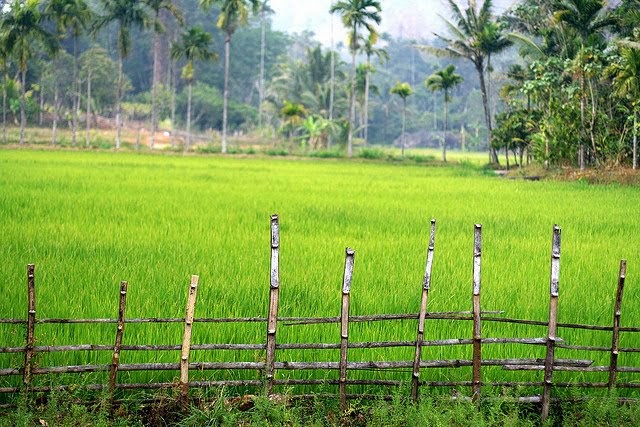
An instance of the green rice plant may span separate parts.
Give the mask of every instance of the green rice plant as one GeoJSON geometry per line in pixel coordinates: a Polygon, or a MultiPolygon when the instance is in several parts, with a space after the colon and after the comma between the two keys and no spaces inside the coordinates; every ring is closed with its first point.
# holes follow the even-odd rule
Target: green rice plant
{"type": "MultiPolygon", "coordinates": [[[[280,317],[338,316],[345,246],[356,249],[351,315],[418,312],[430,218],[438,219],[429,312],[470,311],[473,223],[483,224],[482,309],[504,311],[504,316],[545,321],[548,315],[550,242],[553,223],[563,226],[559,314],[559,322],[611,325],[619,259],[630,260],[622,314],[622,326],[640,326],[640,311],[632,309],[640,294],[635,265],[640,259],[640,222],[636,219],[640,188],[546,181],[507,180],[486,175],[475,167],[433,167],[404,163],[304,160],[268,157],[239,158],[211,156],[153,155],[136,153],[15,150],[2,149],[0,155],[0,288],[4,297],[0,309],[2,318],[26,318],[26,263],[36,263],[37,318],[116,318],[119,281],[129,281],[127,318],[183,317],[190,274],[200,275],[196,317],[265,317],[269,293],[269,216],[279,212],[281,227],[281,284],[280,317]]],[[[37,345],[90,344],[114,345],[114,324],[84,325],[37,324],[37,345]]],[[[265,343],[265,324],[194,324],[193,343],[265,343]]],[[[416,340],[415,320],[350,324],[351,342],[416,340]]],[[[183,328],[181,324],[126,324],[124,344],[180,344],[183,328]]],[[[277,336],[278,343],[339,343],[338,325],[289,325],[279,322],[277,336]]],[[[39,366],[110,363],[110,352],[41,353],[36,360],[39,366]]],[[[427,320],[425,340],[470,338],[472,326],[468,321],[427,320]]],[[[487,322],[483,322],[483,337],[546,337],[546,327],[487,322]]],[[[413,360],[412,347],[348,351],[350,361],[413,360]]],[[[483,358],[544,357],[544,346],[483,345],[483,358]]],[[[193,350],[191,361],[261,361],[264,352],[193,350]]],[[[560,329],[559,336],[570,344],[610,346],[610,333],[560,329]]],[[[121,363],[178,362],[178,351],[122,351],[121,363]]],[[[337,361],[340,351],[277,350],[278,361],[337,361]]],[[[483,381],[541,381],[542,372],[513,372],[483,367],[483,381]]],[[[472,368],[446,369],[421,369],[422,381],[469,381],[472,368]]],[[[425,347],[423,359],[469,359],[471,346],[425,347]]],[[[175,381],[176,371],[119,372],[118,382],[175,381]]],[[[194,380],[257,379],[255,371],[207,371],[191,373],[194,380]]],[[[390,372],[349,371],[349,378],[411,380],[410,369],[390,372]]],[[[2,346],[24,346],[24,325],[1,325],[2,346]]],[[[608,365],[608,353],[557,349],[555,357],[590,359],[597,365],[608,365]]],[[[282,371],[275,377],[337,379],[337,372],[282,371]]],[[[2,367],[21,367],[22,354],[0,354],[2,367]]],[[[622,333],[621,347],[640,347],[638,334],[622,333]]],[[[621,354],[620,364],[638,366],[636,354],[621,354]]],[[[605,382],[607,373],[592,373],[583,378],[605,382]]],[[[576,374],[556,372],[553,379],[575,380],[576,374]]],[[[0,384],[15,385],[21,379],[2,377],[0,384]]],[[[105,384],[108,374],[101,373],[91,379],[105,384]]],[[[632,381],[634,373],[619,373],[620,380],[632,381]]],[[[425,389],[423,393],[446,393],[448,389],[425,389]]],[[[363,391],[363,386],[348,386],[349,392],[363,391]]],[[[47,378],[37,376],[34,381],[46,384],[47,378]]],[[[633,395],[633,390],[620,390],[621,395],[633,395]]]]}

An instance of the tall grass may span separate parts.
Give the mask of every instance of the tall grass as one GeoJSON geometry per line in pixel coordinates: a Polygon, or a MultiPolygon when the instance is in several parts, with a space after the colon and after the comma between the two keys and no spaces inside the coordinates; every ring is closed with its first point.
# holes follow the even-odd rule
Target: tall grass
{"type": "MultiPolygon", "coordinates": [[[[281,219],[281,316],[337,316],[345,245],[356,249],[351,314],[418,312],[430,217],[438,219],[430,311],[470,310],[473,223],[483,223],[482,302],[485,310],[505,310],[507,316],[546,320],[548,309],[550,241],[553,223],[563,226],[559,322],[611,324],[619,259],[630,260],[622,318],[623,325],[640,325],[640,311],[633,308],[640,295],[636,263],[640,262],[638,207],[640,188],[590,185],[579,183],[513,181],[484,176],[471,166],[431,167],[418,165],[314,160],[299,161],[275,158],[240,159],[221,157],[152,156],[126,153],[0,150],[0,289],[3,295],[0,317],[26,317],[25,265],[36,263],[38,317],[110,318],[116,317],[119,280],[129,280],[127,317],[183,317],[190,274],[201,276],[195,317],[264,316],[267,310],[269,275],[269,215],[277,211],[281,219]]],[[[37,325],[37,344],[113,344],[114,325],[37,325]]],[[[195,324],[193,343],[234,343],[265,342],[265,325],[229,325],[195,324]]],[[[415,321],[352,324],[350,340],[415,340],[415,321]]],[[[182,333],[182,325],[127,324],[124,344],[178,344],[182,333]]],[[[278,331],[278,342],[338,342],[339,332],[336,325],[281,326],[278,331]]],[[[451,321],[428,321],[424,339],[470,338],[471,324],[451,321]]],[[[38,358],[39,365],[109,363],[109,352],[42,355],[38,358]]],[[[483,336],[545,336],[546,328],[484,323],[483,336]]],[[[411,348],[391,350],[350,350],[350,360],[412,360],[411,348]]],[[[545,348],[484,346],[483,357],[543,357],[545,348]]],[[[610,333],[560,330],[560,337],[575,344],[610,345],[610,333]]],[[[177,362],[179,352],[122,352],[121,362],[177,362]]],[[[193,353],[192,360],[262,360],[262,353],[203,351],[193,353]]],[[[337,351],[278,351],[277,360],[337,360],[337,351]]],[[[469,358],[471,347],[427,348],[423,358],[469,358]]],[[[430,370],[420,376],[425,379],[470,379],[470,368],[456,371],[430,370]]],[[[2,326],[3,346],[23,346],[23,327],[2,326]]],[[[120,373],[123,381],[171,380],[176,373],[120,373]]],[[[486,368],[485,379],[541,379],[541,373],[517,374],[486,368]]],[[[410,378],[410,373],[359,372],[352,378],[410,378]]],[[[255,373],[207,372],[193,378],[254,377],[255,373]]],[[[0,355],[2,366],[21,366],[22,355],[0,355]]],[[[622,346],[640,346],[638,337],[623,333],[622,346]]],[[[586,355],[598,364],[609,363],[606,352],[586,355]]],[[[621,364],[638,364],[637,356],[621,355],[621,364]]],[[[559,349],[555,357],[577,357],[578,353],[559,349]]]]}

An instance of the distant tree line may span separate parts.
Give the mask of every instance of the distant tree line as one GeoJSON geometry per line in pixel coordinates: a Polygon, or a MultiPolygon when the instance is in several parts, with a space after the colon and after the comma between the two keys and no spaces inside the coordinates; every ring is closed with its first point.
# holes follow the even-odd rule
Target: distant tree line
{"type": "Polygon", "coordinates": [[[19,124],[21,144],[26,126],[51,126],[51,144],[57,144],[60,125],[71,129],[71,145],[91,144],[91,127],[109,120],[117,130],[116,147],[120,147],[121,127],[134,122],[149,129],[149,147],[154,150],[160,130],[170,133],[172,146],[190,148],[193,132],[218,131],[222,151],[227,152],[229,134],[245,133],[299,150],[342,150],[351,157],[355,146],[393,144],[402,149],[419,146],[441,147],[444,162],[447,148],[489,151],[489,162],[521,165],[533,160],[549,165],[629,165],[637,168],[637,143],[640,84],[640,0],[622,0],[608,5],[604,0],[521,0],[501,15],[495,15],[492,0],[468,2],[448,0],[447,30],[429,41],[395,38],[378,30],[384,13],[378,0],[335,0],[327,13],[348,32],[347,40],[334,40],[329,47],[319,45],[310,31],[290,35],[271,29],[271,18],[275,12],[265,0],[14,0],[4,5],[0,17],[0,64],[2,72],[2,141],[7,143],[7,123],[19,124]]]}

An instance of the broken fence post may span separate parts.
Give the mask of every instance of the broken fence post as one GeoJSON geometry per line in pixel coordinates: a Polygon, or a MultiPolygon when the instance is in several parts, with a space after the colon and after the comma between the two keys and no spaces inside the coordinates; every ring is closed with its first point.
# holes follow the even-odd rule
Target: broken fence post
{"type": "Polygon", "coordinates": [[[431,275],[434,251],[435,235],[436,220],[432,218],[431,223],[430,235],[425,270],[423,281],[421,301],[418,322],[418,326],[412,376],[412,398],[414,402],[418,400],[419,373],[424,334],[424,329],[431,279],[431,275]]]}
{"type": "Polygon", "coordinates": [[[482,227],[479,223],[474,225],[474,250],[473,273],[473,347],[472,378],[472,398],[475,402],[479,399],[481,391],[481,311],[480,300],[481,278],[482,233],[482,227]]]}
{"type": "Polygon", "coordinates": [[[199,276],[193,274],[191,277],[189,290],[186,309],[183,340],[181,348],[180,369],[180,392],[183,405],[186,405],[188,401],[189,383],[189,361],[193,323],[199,276]]]}
{"type": "Polygon", "coordinates": [[[265,368],[266,372],[266,390],[267,394],[271,394],[273,389],[275,369],[274,367],[275,361],[276,335],[279,295],[279,286],[280,282],[279,271],[279,245],[280,241],[279,230],[279,219],[277,214],[271,215],[271,252],[270,275],[270,293],[269,308],[267,322],[267,338],[265,368]]]}
{"type": "Polygon", "coordinates": [[[557,330],[559,283],[561,244],[561,228],[555,224],[553,231],[550,280],[550,299],[547,346],[544,373],[544,386],[542,400],[542,410],[541,417],[543,422],[548,418],[552,385],[555,346],[557,330]]]}
{"type": "Polygon", "coordinates": [[[36,307],[35,284],[35,264],[28,264],[27,269],[28,301],[27,327],[24,368],[23,373],[23,384],[27,387],[31,386],[32,376],[32,368],[34,351],[35,337],[36,307]]]}
{"type": "Polygon", "coordinates": [[[343,280],[342,293],[341,324],[341,337],[339,386],[340,406],[342,411],[347,410],[346,395],[347,358],[348,342],[349,314],[350,300],[350,290],[354,264],[354,259],[355,251],[346,247],[345,263],[343,280]]]}
{"type": "Polygon", "coordinates": [[[619,349],[619,335],[620,329],[621,309],[626,273],[626,260],[621,260],[620,263],[619,273],[613,319],[612,342],[610,361],[610,366],[608,388],[610,390],[614,387],[617,375],[617,369],[619,349]]]}
{"type": "Polygon", "coordinates": [[[122,343],[125,321],[124,323],[125,315],[127,290],[128,284],[125,280],[120,283],[119,298],[119,307],[116,336],[112,358],[112,361],[110,369],[109,382],[109,393],[113,402],[113,398],[116,384],[117,373],[120,362],[120,354],[122,343]]]}

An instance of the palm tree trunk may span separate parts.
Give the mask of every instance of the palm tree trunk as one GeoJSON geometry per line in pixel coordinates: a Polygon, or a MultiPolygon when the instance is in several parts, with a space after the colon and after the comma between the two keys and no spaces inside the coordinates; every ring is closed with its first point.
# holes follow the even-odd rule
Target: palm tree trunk
{"type": "Polygon", "coordinates": [[[25,102],[26,92],[26,66],[21,68],[21,86],[20,109],[20,114],[21,118],[20,125],[20,137],[19,144],[22,145],[24,144],[24,136],[26,124],[25,102]]]}
{"type": "Polygon", "coordinates": [[[367,66],[365,78],[365,82],[364,117],[364,144],[366,147],[368,140],[368,125],[369,121],[368,117],[369,109],[369,99],[370,77],[370,57],[368,54],[367,59],[367,66]]]}
{"type": "Polygon", "coordinates": [[[39,102],[40,102],[39,115],[39,121],[38,119],[39,126],[43,126],[44,112],[44,86],[41,77],[40,81],[39,102]]]}
{"type": "Polygon", "coordinates": [[[347,153],[348,157],[351,158],[353,154],[353,130],[355,118],[355,86],[356,64],[355,57],[356,55],[355,48],[352,52],[352,72],[350,86],[351,86],[350,101],[349,126],[348,136],[347,153]]]}
{"type": "Polygon", "coordinates": [[[266,27],[265,22],[265,13],[264,8],[261,11],[261,34],[260,57],[260,66],[259,89],[259,104],[258,108],[259,118],[258,129],[259,127],[261,133],[264,135],[262,128],[263,124],[263,112],[262,105],[264,101],[264,73],[265,51],[265,37],[266,39],[265,31],[266,27]]]}
{"type": "Polygon", "coordinates": [[[3,61],[3,91],[2,112],[3,118],[2,125],[3,143],[7,144],[6,114],[7,106],[7,92],[6,88],[7,82],[7,71],[5,62],[6,58],[3,61]]]}
{"type": "Polygon", "coordinates": [[[228,31],[225,38],[225,53],[224,76],[223,99],[223,112],[222,135],[222,153],[225,154],[227,153],[227,125],[228,91],[229,66],[230,54],[230,43],[231,35],[228,31]]]}
{"type": "Polygon", "coordinates": [[[633,144],[633,159],[632,166],[634,170],[637,169],[637,112],[638,111],[634,112],[633,144]]]}
{"type": "Polygon", "coordinates": [[[584,76],[581,75],[580,79],[581,93],[580,105],[581,115],[581,129],[580,136],[579,159],[579,165],[581,170],[585,170],[585,152],[584,148],[585,128],[585,110],[586,106],[585,91],[585,85],[584,76]]]}
{"type": "Polygon", "coordinates": [[[54,92],[53,113],[52,136],[52,144],[54,147],[57,143],[57,131],[58,109],[58,88],[57,83],[54,83],[54,92]]]}
{"type": "Polygon", "coordinates": [[[406,113],[406,99],[403,99],[403,105],[402,124],[402,128],[401,149],[401,156],[404,157],[405,141],[405,133],[406,113]]]}
{"type": "MultiPolygon", "coordinates": [[[[153,54],[153,65],[152,88],[152,108],[151,127],[151,131],[150,150],[154,150],[156,128],[157,118],[157,108],[156,101],[158,78],[158,64],[159,36],[158,32],[154,30],[153,45],[154,43],[153,54]]],[[[155,22],[159,22],[159,11],[160,10],[156,11],[155,22]]]]}
{"type": "Polygon", "coordinates": [[[188,152],[190,147],[191,139],[190,126],[191,128],[191,112],[192,90],[192,82],[189,82],[188,87],[188,94],[187,113],[186,130],[187,134],[186,139],[185,151],[188,152]]]}
{"type": "Polygon", "coordinates": [[[87,77],[87,97],[86,120],[86,146],[90,148],[91,140],[90,134],[91,128],[91,73],[92,69],[89,66],[87,77]]]}
{"type": "Polygon", "coordinates": [[[116,116],[116,126],[117,130],[116,137],[116,149],[120,149],[121,141],[121,109],[122,95],[123,73],[123,59],[122,55],[119,56],[118,73],[117,95],[116,116]]]}
{"type": "MultiPolygon", "coordinates": [[[[331,14],[331,47],[330,54],[331,52],[330,65],[330,91],[328,119],[331,123],[333,120],[334,98],[335,64],[334,44],[333,29],[333,14],[331,14]]],[[[331,145],[332,139],[332,135],[330,132],[327,142],[327,150],[329,150],[331,145]]]]}
{"type": "Polygon", "coordinates": [[[75,147],[76,143],[78,123],[78,116],[80,100],[78,79],[77,60],[78,55],[77,50],[77,38],[75,35],[73,38],[73,67],[72,90],[73,107],[72,130],[72,146],[75,147]]]}
{"type": "Polygon", "coordinates": [[[444,135],[442,143],[442,161],[446,163],[446,142],[447,138],[448,122],[448,95],[446,91],[445,90],[444,111],[444,135]]]}
{"type": "Polygon", "coordinates": [[[170,140],[171,148],[175,148],[175,128],[176,130],[175,122],[176,116],[175,118],[176,108],[176,75],[175,68],[176,64],[175,61],[171,61],[171,85],[172,89],[171,106],[171,135],[170,140]]]}
{"type": "Polygon", "coordinates": [[[480,87],[481,91],[486,124],[488,133],[487,140],[487,144],[488,144],[491,162],[495,164],[499,164],[498,156],[496,150],[491,146],[492,136],[492,123],[491,116],[488,99],[487,89],[485,84],[484,71],[481,66],[476,65],[476,69],[478,73],[480,82],[480,87]]]}

